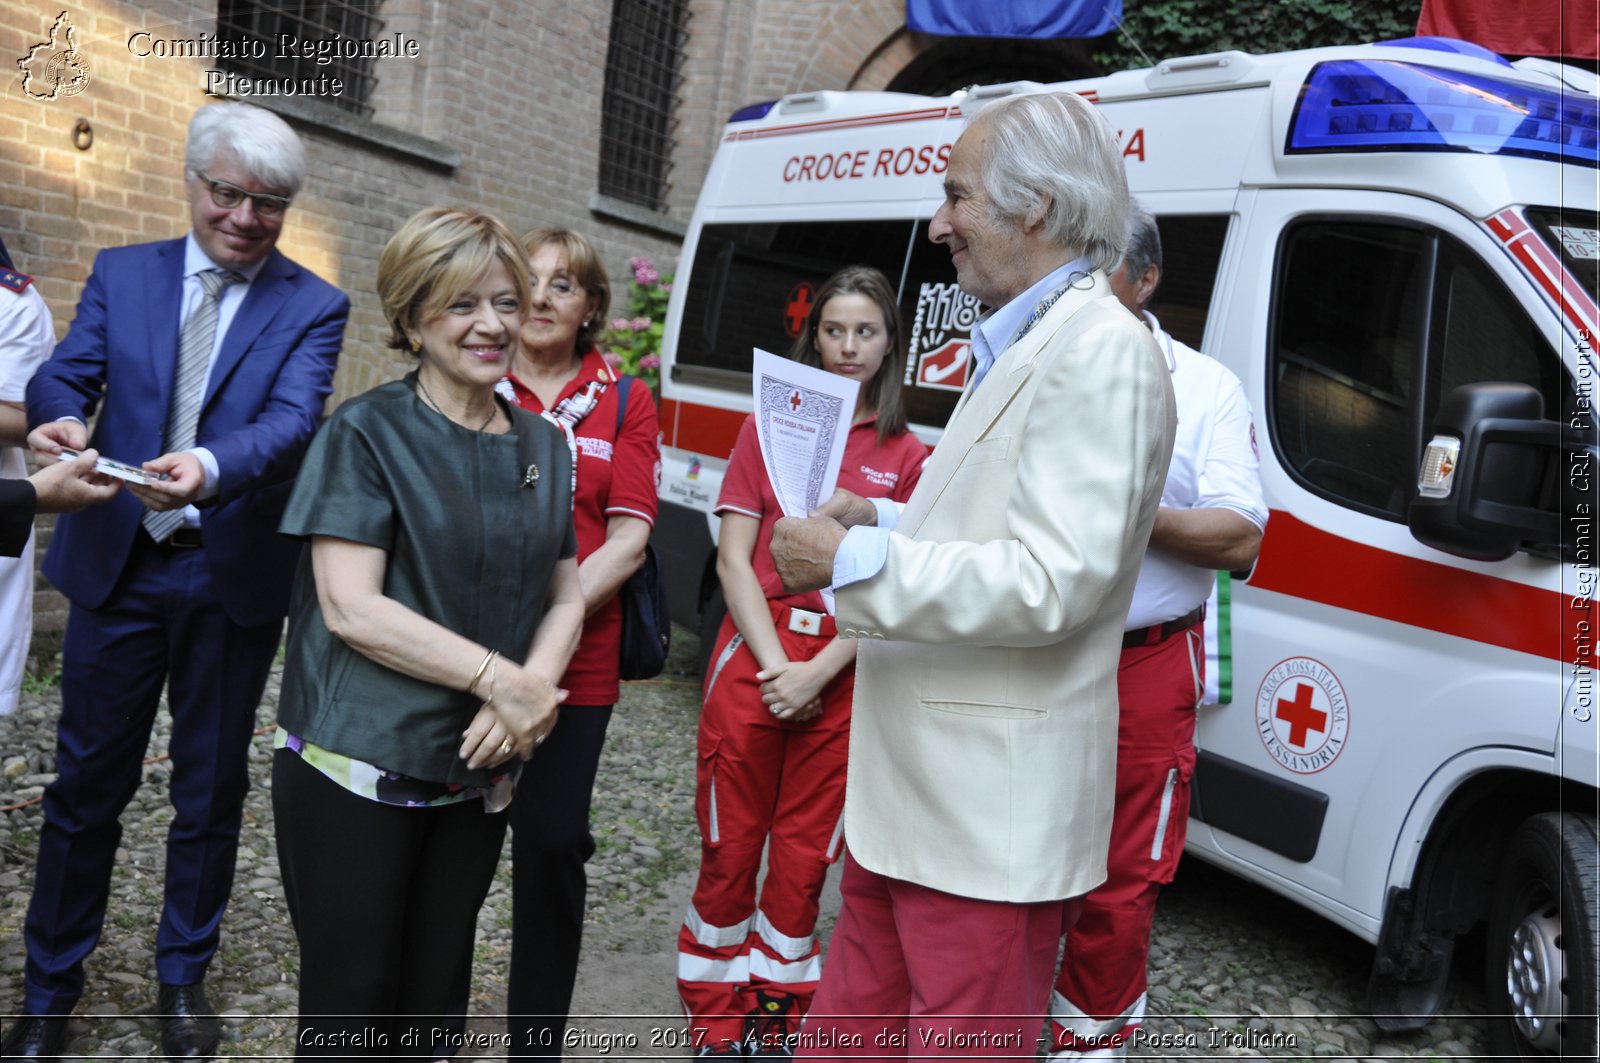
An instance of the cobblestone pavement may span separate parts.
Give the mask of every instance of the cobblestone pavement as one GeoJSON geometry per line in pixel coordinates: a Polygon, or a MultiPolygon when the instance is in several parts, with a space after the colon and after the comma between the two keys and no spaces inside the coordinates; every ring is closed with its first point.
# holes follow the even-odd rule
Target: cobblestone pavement
{"type": "MultiPolygon", "coordinates": [[[[1485,1053],[1481,993],[1461,974],[1453,982],[1443,1017],[1418,1034],[1385,1036],[1360,1011],[1372,954],[1368,945],[1281,899],[1189,860],[1159,908],[1152,960],[1150,1017],[1133,1055],[1172,1058],[1231,1056],[1468,1059],[1485,1053]]],[[[692,677],[696,640],[680,630],[667,676],[649,683],[627,684],[610,732],[596,798],[595,825],[599,848],[591,867],[591,904],[577,998],[567,1057],[599,1059],[680,1058],[686,1054],[673,986],[675,933],[693,883],[697,846],[692,810],[698,685],[692,677]]],[[[280,1059],[292,1056],[297,955],[279,882],[266,781],[276,681],[262,707],[252,757],[255,785],[249,797],[233,897],[209,980],[213,1002],[225,1015],[224,1056],[242,1059],[280,1059]]],[[[164,714],[152,740],[144,784],[127,811],[104,938],[88,964],[88,991],[69,1027],[69,1059],[159,1059],[153,1009],[153,920],[159,904],[164,829],[169,820],[164,714]]],[[[51,777],[56,691],[43,686],[26,695],[20,713],[0,719],[0,1012],[15,1011],[21,999],[21,935],[41,814],[36,798],[51,777]]],[[[508,870],[504,864],[480,919],[472,1019],[461,1060],[499,1060],[510,923],[508,870]]],[[[824,930],[838,907],[832,879],[824,905],[824,930]]]]}

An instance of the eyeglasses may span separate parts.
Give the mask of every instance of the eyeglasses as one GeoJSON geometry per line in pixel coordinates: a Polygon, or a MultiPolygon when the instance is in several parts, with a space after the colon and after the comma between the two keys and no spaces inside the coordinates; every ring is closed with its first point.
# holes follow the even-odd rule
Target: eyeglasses
{"type": "Polygon", "coordinates": [[[279,219],[291,204],[292,198],[262,193],[252,193],[228,182],[211,179],[201,171],[195,170],[194,175],[208,186],[210,198],[216,207],[232,211],[248,198],[256,215],[266,219],[279,219]]]}
{"type": "MultiPolygon", "coordinates": [[[[555,297],[565,299],[583,294],[583,288],[575,282],[563,277],[558,277],[549,281],[547,286],[555,297]]],[[[530,283],[536,291],[540,285],[539,277],[530,277],[530,283]]]]}

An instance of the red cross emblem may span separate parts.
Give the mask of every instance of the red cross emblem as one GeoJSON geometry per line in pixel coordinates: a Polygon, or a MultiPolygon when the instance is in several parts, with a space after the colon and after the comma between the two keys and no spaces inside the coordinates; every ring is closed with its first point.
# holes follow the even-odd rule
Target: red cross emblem
{"type": "Polygon", "coordinates": [[[1316,709],[1312,706],[1313,688],[1309,683],[1297,683],[1293,702],[1279,697],[1277,701],[1275,715],[1290,726],[1288,741],[1290,745],[1304,747],[1308,744],[1308,730],[1321,732],[1327,728],[1327,713],[1316,709]]]}
{"type": "Polygon", "coordinates": [[[798,624],[801,628],[808,631],[812,626],[812,620],[808,617],[803,617],[799,619],[798,624]]]}
{"type": "Polygon", "coordinates": [[[802,282],[794,286],[789,294],[785,310],[785,330],[791,338],[799,336],[803,329],[814,300],[815,290],[810,282],[802,282]]]}
{"type": "Polygon", "coordinates": [[[1333,671],[1315,658],[1296,656],[1277,662],[1263,679],[1256,696],[1254,713],[1257,733],[1268,755],[1281,767],[1296,774],[1315,774],[1329,768],[1341,754],[1348,738],[1351,709],[1345,690],[1333,671]]]}
{"type": "Polygon", "coordinates": [[[803,405],[803,400],[801,394],[796,390],[791,396],[788,402],[791,407],[792,412],[798,412],[799,408],[803,405]]]}

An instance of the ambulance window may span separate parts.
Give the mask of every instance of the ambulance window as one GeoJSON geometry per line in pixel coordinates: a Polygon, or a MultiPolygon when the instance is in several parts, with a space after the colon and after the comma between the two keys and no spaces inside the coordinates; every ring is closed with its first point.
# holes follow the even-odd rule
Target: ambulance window
{"type": "Polygon", "coordinates": [[[1560,255],[1563,262],[1584,291],[1592,293],[1600,290],[1600,217],[1596,213],[1562,208],[1530,208],[1526,213],[1527,218],[1550,246],[1560,255]]]}
{"type": "MultiPolygon", "coordinates": [[[[1430,387],[1424,426],[1430,426],[1441,399],[1456,387],[1472,383],[1504,381],[1532,385],[1543,395],[1545,418],[1577,427],[1580,408],[1568,374],[1551,351],[1550,342],[1485,265],[1455,240],[1445,237],[1441,239],[1431,366],[1437,366],[1437,382],[1430,387]]],[[[1554,511],[1561,508],[1561,488],[1567,478],[1560,476],[1560,462],[1545,461],[1537,490],[1538,507],[1554,511]]]]}
{"type": "Polygon", "coordinates": [[[898,285],[910,241],[919,235],[912,221],[882,221],[723,224],[704,226],[698,242],[678,340],[674,372],[678,378],[731,383],[746,387],[753,347],[786,354],[800,328],[817,288],[839,267],[860,263],[877,267],[898,285]]]}
{"type": "Polygon", "coordinates": [[[1558,418],[1571,407],[1574,392],[1547,339],[1487,264],[1453,236],[1420,226],[1343,219],[1307,221],[1288,229],[1282,243],[1272,324],[1274,443],[1297,479],[1313,490],[1353,508],[1402,522],[1415,487],[1416,463],[1441,397],[1460,385],[1493,381],[1526,382],[1544,395],[1547,417],[1558,418]]]}
{"type": "Polygon", "coordinates": [[[1457,386],[1488,381],[1509,381],[1534,385],[1544,397],[1547,416],[1556,417],[1564,404],[1560,382],[1565,373],[1549,351],[1549,346],[1531,320],[1484,264],[1459,244],[1447,238],[1441,250],[1435,314],[1441,358],[1437,386],[1430,389],[1429,419],[1437,406],[1437,401],[1457,386]]]}
{"type": "MultiPolygon", "coordinates": [[[[1581,290],[1593,295],[1600,290],[1600,216],[1596,212],[1562,208],[1531,208],[1526,211],[1527,219],[1557,253],[1568,272],[1581,290]]],[[[1556,406],[1549,387],[1545,388],[1547,414],[1560,408],[1562,422],[1573,427],[1584,425],[1593,431],[1593,398],[1586,393],[1582,402],[1570,377],[1563,371],[1561,375],[1561,406],[1556,406]]]]}
{"type": "Polygon", "coordinates": [[[1413,478],[1412,371],[1420,339],[1430,238],[1420,230],[1354,222],[1309,222],[1289,230],[1282,247],[1274,315],[1274,437],[1288,464],[1314,490],[1365,510],[1400,520],[1413,478]]]}
{"type": "Polygon", "coordinates": [[[1159,320],[1163,329],[1181,342],[1202,350],[1205,326],[1229,222],[1227,215],[1199,216],[1168,215],[1156,218],[1163,248],[1162,281],[1149,307],[1159,320]]]}

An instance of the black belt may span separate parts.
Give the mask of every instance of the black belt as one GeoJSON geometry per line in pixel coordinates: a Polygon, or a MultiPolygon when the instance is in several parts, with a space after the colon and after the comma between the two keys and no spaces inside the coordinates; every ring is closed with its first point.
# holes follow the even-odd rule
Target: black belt
{"type": "Polygon", "coordinates": [[[1203,620],[1206,606],[1202,605],[1181,617],[1161,623],[1125,632],[1122,643],[1123,649],[1159,644],[1174,635],[1191,628],[1203,620]]]}
{"type": "Polygon", "coordinates": [[[199,527],[180,526],[166,540],[158,542],[150,535],[147,529],[140,528],[148,544],[152,545],[159,549],[170,550],[197,549],[203,546],[202,532],[199,527]]]}

